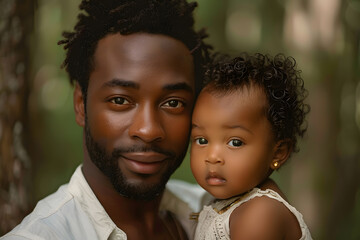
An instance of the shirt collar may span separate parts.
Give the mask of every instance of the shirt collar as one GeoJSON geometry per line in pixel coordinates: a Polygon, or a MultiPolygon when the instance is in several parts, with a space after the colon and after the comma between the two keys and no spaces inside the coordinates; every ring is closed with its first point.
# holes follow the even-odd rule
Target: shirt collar
{"type": "Polygon", "coordinates": [[[122,239],[127,239],[125,232],[118,228],[115,224],[111,219],[97,198],[87,182],[83,174],[81,169],[82,165],[78,166],[69,183],[69,191],[77,200],[80,204],[82,208],[90,218],[92,222],[99,239],[103,240],[122,239]]]}

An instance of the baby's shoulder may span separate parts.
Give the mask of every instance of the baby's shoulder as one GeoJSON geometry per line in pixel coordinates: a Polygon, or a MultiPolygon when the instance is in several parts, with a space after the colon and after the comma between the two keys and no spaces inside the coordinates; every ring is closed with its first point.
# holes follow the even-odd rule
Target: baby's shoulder
{"type": "Polygon", "coordinates": [[[280,224],[284,216],[283,215],[284,210],[286,207],[280,202],[267,196],[260,196],[253,198],[242,204],[235,209],[231,215],[230,221],[242,222],[242,221],[246,222],[253,221],[259,224],[264,224],[273,226],[278,223],[280,224]]]}
{"type": "Polygon", "coordinates": [[[231,214],[229,224],[231,236],[235,239],[240,238],[248,239],[252,238],[257,239],[282,239],[288,230],[286,226],[287,226],[292,218],[292,214],[282,202],[264,195],[262,196],[255,197],[237,207],[231,214]]]}

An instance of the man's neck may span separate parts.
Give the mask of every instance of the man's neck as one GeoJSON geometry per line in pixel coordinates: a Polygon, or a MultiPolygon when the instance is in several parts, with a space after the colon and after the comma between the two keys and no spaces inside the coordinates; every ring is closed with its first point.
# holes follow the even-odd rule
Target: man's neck
{"type": "Polygon", "coordinates": [[[86,180],[99,201],[105,210],[116,225],[123,220],[131,221],[132,218],[138,219],[139,217],[143,219],[152,215],[157,215],[161,199],[161,195],[153,200],[149,201],[144,201],[136,200],[125,197],[121,195],[115,190],[110,181],[90,160],[85,160],[83,164],[82,171],[86,180]]]}
{"type": "Polygon", "coordinates": [[[169,232],[164,224],[162,216],[159,212],[159,207],[162,196],[162,194],[153,200],[149,201],[141,201],[128,198],[120,195],[113,187],[109,179],[90,161],[85,160],[82,167],[82,171],[87,182],[101,204],[109,216],[115,224],[118,227],[126,233],[129,239],[169,239],[169,232]]]}

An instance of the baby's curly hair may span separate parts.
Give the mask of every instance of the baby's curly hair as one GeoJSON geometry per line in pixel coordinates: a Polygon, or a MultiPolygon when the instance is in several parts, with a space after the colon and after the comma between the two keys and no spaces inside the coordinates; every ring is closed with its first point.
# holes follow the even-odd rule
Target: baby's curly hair
{"type": "Polygon", "coordinates": [[[267,55],[260,54],[250,55],[244,53],[238,57],[230,58],[227,56],[223,56],[213,64],[209,64],[205,76],[207,85],[205,88],[207,92],[225,94],[233,92],[245,86],[249,86],[253,84],[262,88],[266,95],[268,104],[267,109],[267,118],[272,126],[276,140],[290,139],[294,152],[300,151],[297,145],[298,136],[302,138],[307,129],[305,118],[306,114],[310,111],[310,105],[303,103],[308,93],[304,86],[304,82],[300,75],[301,71],[296,69],[296,62],[294,58],[284,56],[283,54],[279,54],[274,57],[267,55]]]}
{"type": "Polygon", "coordinates": [[[212,47],[204,43],[203,39],[208,37],[203,29],[197,32],[193,28],[194,22],[193,15],[193,11],[197,5],[195,2],[189,3],[185,0],[83,0],[78,8],[86,12],[78,14],[78,21],[74,28],[74,32],[63,32],[64,39],[57,43],[64,46],[67,51],[63,66],[68,73],[72,84],[76,81],[80,84],[82,91],[86,95],[90,73],[93,68],[93,57],[98,41],[109,34],[119,33],[125,35],[136,33],[146,33],[167,35],[183,42],[192,53],[194,58],[195,72],[195,86],[198,93],[201,88],[204,70],[203,66],[209,59],[209,51],[212,47]]]}

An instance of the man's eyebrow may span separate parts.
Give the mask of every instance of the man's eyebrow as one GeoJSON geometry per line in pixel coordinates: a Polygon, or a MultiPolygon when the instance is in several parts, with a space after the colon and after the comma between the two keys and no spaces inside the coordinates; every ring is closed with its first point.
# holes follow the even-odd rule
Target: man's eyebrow
{"type": "Polygon", "coordinates": [[[137,89],[141,88],[140,87],[138,84],[132,81],[125,80],[116,78],[115,78],[111,80],[106,82],[101,86],[104,87],[127,87],[137,89]]]}
{"type": "Polygon", "coordinates": [[[184,90],[189,92],[193,92],[193,88],[188,84],[184,82],[178,82],[180,83],[168,84],[163,87],[163,89],[168,90],[184,90]]]}

